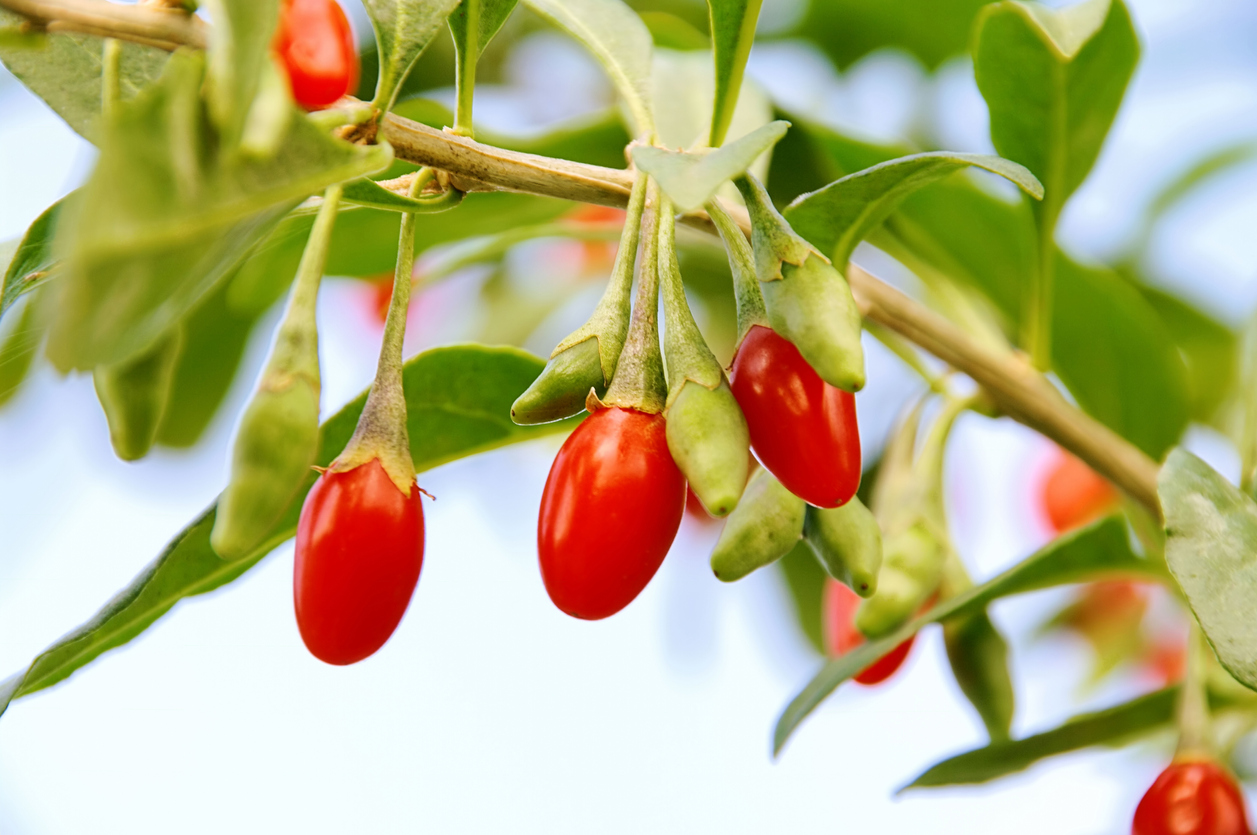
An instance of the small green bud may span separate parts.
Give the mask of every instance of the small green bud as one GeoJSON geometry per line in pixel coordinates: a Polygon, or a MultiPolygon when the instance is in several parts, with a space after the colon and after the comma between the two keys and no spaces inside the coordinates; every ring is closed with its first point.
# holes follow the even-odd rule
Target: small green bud
{"type": "Polygon", "coordinates": [[[779,559],[799,543],[803,531],[806,503],[792,494],[766,470],[760,469],[750,481],[742,498],[729,516],[711,556],[711,567],[717,578],[725,582],[732,582],[779,559]]]}
{"type": "Polygon", "coordinates": [[[916,614],[922,605],[937,589],[946,556],[946,550],[923,524],[915,524],[886,541],[884,562],[879,576],[877,593],[860,604],[855,620],[857,628],[871,639],[876,639],[894,630],[916,614]]]}
{"type": "Polygon", "coordinates": [[[255,395],[243,414],[233,450],[231,480],[219,499],[211,541],[214,550],[223,558],[233,560],[247,556],[260,545],[292,503],[304,481],[309,475],[317,454],[319,437],[319,387],[303,375],[289,378],[281,387],[269,388],[264,385],[255,395]]]}
{"type": "Polygon", "coordinates": [[[943,624],[945,647],[955,679],[982,719],[992,741],[1007,740],[1015,707],[1015,697],[1007,662],[1008,648],[1006,642],[984,610],[971,616],[951,619],[943,624]]]}
{"type": "Polygon", "coordinates": [[[861,317],[847,282],[838,270],[818,255],[812,253],[798,267],[788,263],[781,265],[783,279],[761,282],[768,318],[773,329],[797,347],[804,358],[825,382],[849,392],[858,392],[865,384],[864,358],[861,342],[861,317]]]}
{"type": "Polygon", "coordinates": [[[856,496],[846,504],[829,510],[808,506],[803,536],[830,575],[866,598],[876,593],[883,556],[881,532],[876,519],[856,496]]]}
{"type": "Polygon", "coordinates": [[[690,487],[711,515],[721,517],[728,515],[738,503],[746,486],[749,467],[749,431],[744,417],[726,380],[715,391],[688,379],[665,412],[667,444],[674,460],[687,479],[690,487]]]}
{"type": "Polygon", "coordinates": [[[119,458],[128,461],[138,460],[146,455],[152,446],[170,395],[175,366],[182,349],[183,335],[181,327],[175,327],[143,352],[119,363],[97,367],[93,373],[95,388],[108,422],[112,445],[119,458]]]}
{"type": "Polygon", "coordinates": [[[552,356],[541,373],[525,392],[516,399],[511,408],[511,420],[520,425],[542,424],[560,420],[579,413],[585,409],[585,402],[591,388],[601,397],[606,391],[606,383],[600,357],[598,336],[593,336],[559,351],[552,356]]]}

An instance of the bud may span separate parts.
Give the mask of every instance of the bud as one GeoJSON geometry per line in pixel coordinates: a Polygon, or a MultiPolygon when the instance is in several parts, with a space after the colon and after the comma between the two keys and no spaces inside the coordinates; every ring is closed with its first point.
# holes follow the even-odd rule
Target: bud
{"type": "Polygon", "coordinates": [[[760,469],[751,480],[737,506],[729,516],[711,556],[711,567],[717,578],[725,582],[732,582],[782,557],[798,544],[803,532],[806,503],[792,494],[766,470],[760,469]]]}
{"type": "Polygon", "coordinates": [[[860,631],[871,639],[879,638],[893,631],[913,616],[934,593],[938,586],[946,554],[945,548],[924,524],[918,523],[886,540],[884,562],[879,576],[877,592],[861,604],[856,616],[856,624],[860,631]]]}
{"type": "Polygon", "coordinates": [[[175,366],[182,348],[183,334],[181,327],[174,327],[143,352],[117,364],[96,367],[93,374],[96,392],[108,422],[112,445],[119,458],[128,461],[138,460],[146,455],[153,444],[170,395],[175,366]]]}
{"type": "Polygon", "coordinates": [[[728,515],[738,503],[746,486],[749,467],[749,436],[746,421],[726,381],[714,390],[688,379],[665,412],[667,444],[672,457],[689,482],[690,488],[712,516],[721,517],[728,515]]]}
{"type": "Polygon", "coordinates": [[[606,381],[599,353],[599,337],[591,336],[569,347],[560,346],[552,356],[539,376],[514,402],[511,409],[511,420],[520,425],[542,424],[559,420],[577,414],[585,408],[586,398],[592,388],[600,398],[606,391],[606,381]]]}
{"type": "Polygon", "coordinates": [[[879,574],[883,558],[881,533],[876,519],[856,496],[838,508],[824,509],[808,506],[806,513],[804,537],[830,576],[845,584],[862,597],[870,597],[877,591],[879,574]]]}

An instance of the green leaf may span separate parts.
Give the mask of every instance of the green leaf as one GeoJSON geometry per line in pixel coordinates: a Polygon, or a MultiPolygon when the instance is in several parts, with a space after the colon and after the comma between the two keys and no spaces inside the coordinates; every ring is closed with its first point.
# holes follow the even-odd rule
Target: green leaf
{"type": "Polygon", "coordinates": [[[793,603],[796,623],[813,649],[821,655],[825,654],[822,619],[822,603],[825,581],[828,576],[807,542],[801,540],[796,546],[776,563],[781,573],[793,603]]]}
{"type": "MultiPolygon", "coordinates": [[[[505,23],[519,0],[479,0],[478,37],[476,55],[482,54],[485,48],[505,23]]],[[[461,1],[450,15],[448,21],[457,48],[461,52],[468,39],[465,6],[461,1]]]]}
{"type": "Polygon", "coordinates": [[[43,212],[28,228],[7,266],[0,288],[0,319],[24,295],[42,285],[50,278],[57,263],[53,248],[53,244],[57,223],[64,199],[55,203],[43,212]]]}
{"type": "Polygon", "coordinates": [[[239,141],[269,58],[271,46],[279,15],[279,0],[204,0],[214,24],[210,30],[206,87],[206,95],[210,113],[222,136],[226,148],[235,148],[239,141]]]}
{"type": "Polygon", "coordinates": [[[0,407],[9,402],[16,394],[29,371],[45,332],[44,322],[36,311],[33,297],[23,309],[22,314],[8,330],[0,344],[0,407]]]}
{"type": "Polygon", "coordinates": [[[745,68],[753,43],[762,0],[708,0],[710,15],[710,27],[715,64],[715,90],[710,138],[711,146],[720,146],[731,123],[741,89],[745,68]]]}
{"type": "Polygon", "coordinates": [[[634,136],[654,134],[654,120],[650,98],[653,42],[649,30],[635,12],[620,0],[525,0],[526,5],[583,44],[602,64],[627,107],[634,136]]]}
{"type": "Polygon", "coordinates": [[[965,167],[972,166],[996,173],[1014,183],[1036,199],[1043,199],[1043,187],[1035,177],[1021,165],[995,156],[946,152],[927,152],[888,161],[842,178],[817,191],[799,197],[783,212],[795,229],[831,256],[840,270],[844,270],[854,248],[887,218],[912,192],[937,181],[965,167]]]}
{"type": "Polygon", "coordinates": [[[989,0],[813,0],[791,34],[817,44],[842,70],[869,53],[887,47],[897,47],[911,53],[930,69],[935,69],[949,57],[967,51],[973,20],[978,11],[989,0]]]}
{"type": "MultiPolygon", "coordinates": [[[[657,49],[655,53],[651,80],[654,112],[659,144],[671,148],[688,148],[705,145],[709,136],[715,83],[713,62],[710,55],[704,52],[657,49]]],[[[772,121],[772,109],[765,94],[753,83],[744,83],[726,140],[738,139],[772,121]]],[[[763,176],[767,170],[770,154],[766,154],[750,168],[758,176],[763,176]]],[[[730,194],[736,194],[736,189],[729,187],[730,194]]]]}
{"type": "Polygon", "coordinates": [[[1165,519],[1167,565],[1183,591],[1204,632],[1223,666],[1241,683],[1257,690],[1257,623],[1251,615],[1257,608],[1257,503],[1198,458],[1180,447],[1173,449],[1158,477],[1158,491],[1165,519]]]}
{"type": "Polygon", "coordinates": [[[461,193],[451,192],[433,197],[415,198],[386,189],[374,180],[364,177],[349,181],[344,185],[342,199],[345,203],[397,212],[412,213],[430,213],[444,211],[455,207],[462,199],[461,193]]]}
{"type": "Polygon", "coordinates": [[[979,784],[1018,772],[1045,758],[1097,745],[1115,745],[1170,727],[1179,689],[1176,685],[1137,698],[1124,704],[1074,717],[1058,727],[1020,740],[995,742],[985,747],[969,751],[935,764],[900,790],[956,785],[979,784]]]}
{"type": "Polygon", "coordinates": [[[878,640],[868,642],[851,652],[829,661],[787,708],[779,719],[774,734],[774,754],[779,754],[785,743],[803,720],[840,685],[929,624],[977,612],[995,599],[1049,587],[1107,576],[1135,576],[1160,578],[1164,576],[1158,567],[1131,552],[1125,526],[1119,518],[1109,518],[1055,540],[1044,548],[991,580],[945,601],[878,640]]]}
{"type": "Polygon", "coordinates": [[[1139,43],[1123,0],[1088,0],[1058,11],[1038,4],[1006,1],[987,6],[978,16],[975,31],[974,64],[978,87],[989,105],[992,141],[1000,155],[1025,165],[1044,183],[1048,201],[1058,209],[1085,179],[1098,156],[1139,57],[1139,43]]]}
{"type": "Polygon", "coordinates": [[[653,146],[638,146],[633,148],[633,158],[639,168],[654,177],[680,211],[687,212],[701,207],[722,184],[746,172],[758,158],[784,136],[789,127],[789,122],[775,121],[760,128],[723,147],[707,153],[676,152],[653,146]]]}
{"type": "Polygon", "coordinates": [[[285,153],[267,160],[213,153],[216,141],[199,94],[205,65],[201,54],[181,50],[172,57],[160,82],[132,102],[121,105],[104,135],[97,167],[59,224],[57,242],[67,257],[47,354],[60,369],[85,369],[121,361],[143,349],[194,306],[295,203],[326,186],[385,167],[391,158],[387,146],[359,147],[330,138],[293,110],[283,142],[285,153]]]}
{"type": "MultiPolygon", "coordinates": [[[[431,349],[405,363],[404,384],[407,395],[408,429],[415,468],[421,472],[456,459],[530,439],[570,430],[576,421],[566,421],[534,427],[518,427],[509,420],[509,406],[540,372],[544,362],[518,349],[465,345],[431,349]]],[[[236,563],[221,560],[210,547],[209,536],[214,520],[214,508],[208,510],[177,535],[152,564],[83,626],[54,643],[23,670],[0,685],[0,713],[11,700],[58,683],[105,652],[133,639],[185,598],[209,592],[235,580],[295,531],[301,501],[296,503],[258,552],[236,563]]],[[[318,464],[326,465],[341,451],[352,434],[365,402],[365,392],[323,424],[318,464]]],[[[305,495],[317,476],[312,473],[301,494],[305,495]]]]}
{"type": "MultiPolygon", "coordinates": [[[[46,36],[44,48],[34,49],[19,46],[0,44],[0,61],[24,84],[70,125],[80,135],[90,140],[94,139],[94,124],[101,111],[102,97],[103,39],[81,34],[54,34],[46,36]]],[[[122,100],[131,99],[158,78],[170,54],[158,48],[122,41],[119,63],[119,92],[122,100]]],[[[0,9],[0,27],[18,24],[25,19],[5,9],[0,9]]]]}
{"type": "Polygon", "coordinates": [[[1161,187],[1148,205],[1145,222],[1149,229],[1201,185],[1217,175],[1233,168],[1245,165],[1257,158],[1257,142],[1249,141],[1227,145],[1205,155],[1161,187]]]}
{"type": "Polygon", "coordinates": [[[380,110],[390,110],[407,75],[420,56],[440,30],[460,0],[426,0],[422,2],[408,2],[404,0],[363,0],[375,31],[379,58],[379,76],[374,103],[380,110]]]}

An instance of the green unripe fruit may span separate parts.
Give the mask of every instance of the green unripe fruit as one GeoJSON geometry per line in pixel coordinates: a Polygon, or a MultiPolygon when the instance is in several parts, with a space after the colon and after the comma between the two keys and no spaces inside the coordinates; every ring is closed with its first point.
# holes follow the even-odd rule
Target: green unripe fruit
{"type": "Polygon", "coordinates": [[[746,486],[749,467],[749,433],[746,421],[726,381],[713,391],[691,380],[685,382],[675,399],[665,412],[667,443],[673,459],[687,479],[690,487],[711,515],[721,517],[728,515],[738,503],[746,486]]]}
{"type": "Polygon", "coordinates": [[[870,639],[876,639],[894,630],[916,614],[922,605],[937,589],[947,552],[933,534],[919,523],[886,540],[883,566],[879,577],[877,593],[860,604],[855,620],[857,628],[870,639]]]}
{"type": "Polygon", "coordinates": [[[984,610],[971,616],[951,619],[943,624],[945,647],[957,683],[978,712],[992,741],[1008,740],[1015,704],[1014,692],[1007,664],[1008,647],[1003,637],[995,627],[984,610]]]}
{"type": "Polygon", "coordinates": [[[837,269],[817,255],[811,253],[800,267],[787,263],[781,266],[782,280],[760,281],[770,324],[774,330],[797,347],[804,358],[825,382],[849,392],[858,392],[865,384],[864,360],[861,342],[861,317],[846,280],[837,269]]]}
{"type": "Polygon", "coordinates": [[[856,496],[847,503],[837,508],[825,509],[808,506],[803,535],[831,577],[845,584],[863,597],[870,597],[877,591],[879,574],[883,560],[881,531],[874,516],[856,496]]]}
{"type": "Polygon", "coordinates": [[[93,373],[95,388],[108,422],[112,445],[119,458],[128,461],[138,460],[146,455],[152,446],[170,395],[175,366],[182,348],[183,337],[181,328],[174,328],[143,352],[117,364],[97,367],[93,373]]]}
{"type": "Polygon", "coordinates": [[[304,376],[290,378],[282,388],[274,389],[264,387],[258,391],[243,414],[233,450],[231,480],[218,501],[215,521],[210,544],[221,557],[232,561],[249,555],[262,543],[292,503],[304,481],[309,477],[318,450],[319,432],[319,388],[304,376]]]}
{"type": "Polygon", "coordinates": [[[760,469],[751,480],[738,504],[730,514],[711,556],[711,567],[716,577],[725,583],[738,580],[755,570],[770,564],[783,556],[799,543],[803,531],[806,503],[792,494],[766,470],[760,469]]]}
{"type": "Polygon", "coordinates": [[[591,337],[553,354],[541,373],[528,389],[516,399],[511,409],[511,419],[518,425],[541,424],[560,420],[579,413],[585,409],[586,399],[592,387],[599,396],[605,394],[606,386],[597,337],[591,337]]]}

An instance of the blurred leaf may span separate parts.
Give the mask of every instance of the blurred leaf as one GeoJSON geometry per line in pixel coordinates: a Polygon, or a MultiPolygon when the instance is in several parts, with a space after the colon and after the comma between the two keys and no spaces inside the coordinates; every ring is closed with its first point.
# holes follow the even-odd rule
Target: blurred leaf
{"type": "Polygon", "coordinates": [[[715,84],[711,134],[711,144],[718,145],[723,142],[724,134],[730,124],[742,86],[745,67],[754,41],[762,0],[708,0],[711,38],[715,65],[715,84]]]}
{"type": "MultiPolygon", "coordinates": [[[[687,148],[706,144],[710,129],[715,80],[713,62],[709,53],[660,49],[655,51],[652,77],[653,105],[660,144],[670,148],[687,148]]],[[[752,81],[743,84],[726,141],[737,140],[771,121],[772,109],[766,96],[752,81]]],[[[766,174],[770,155],[766,154],[750,168],[760,178],[766,174]]],[[[730,192],[736,195],[736,189],[729,185],[730,192]]]]}
{"type": "Polygon", "coordinates": [[[431,0],[421,3],[407,2],[403,0],[362,0],[371,19],[378,46],[379,73],[374,103],[384,111],[390,110],[407,75],[427,46],[440,31],[459,0],[431,0]]]}
{"type": "Polygon", "coordinates": [[[932,70],[949,57],[967,51],[974,16],[988,0],[809,0],[806,13],[791,33],[817,44],[842,70],[868,53],[886,47],[899,47],[909,52],[932,70]]]}
{"type": "Polygon", "coordinates": [[[1158,567],[1131,552],[1125,526],[1119,518],[1112,517],[1060,537],[1020,563],[988,581],[941,603],[878,640],[867,642],[856,649],[828,662],[786,709],[778,721],[774,734],[774,754],[779,754],[785,743],[805,718],[841,684],[929,624],[979,611],[993,600],[1003,597],[1104,576],[1139,576],[1158,578],[1163,576],[1158,567]]]}
{"type": "Polygon", "coordinates": [[[1249,141],[1228,145],[1207,154],[1160,188],[1148,205],[1145,220],[1146,227],[1150,228],[1199,186],[1218,174],[1252,162],[1257,156],[1257,142],[1249,141]]]}
{"type": "Polygon", "coordinates": [[[707,34],[683,18],[669,12],[659,11],[639,11],[640,16],[650,31],[654,42],[657,47],[675,50],[710,50],[711,44],[707,34]]]}
{"type": "Polygon", "coordinates": [[[620,0],[524,0],[527,6],[584,45],[602,64],[627,107],[635,135],[651,134],[655,131],[650,98],[653,43],[650,32],[637,14],[620,0]]]}
{"type": "Polygon", "coordinates": [[[1198,458],[1180,447],[1173,449],[1159,475],[1158,490],[1165,518],[1167,566],[1178,582],[1220,662],[1232,676],[1249,688],[1257,689],[1257,623],[1252,616],[1257,607],[1257,503],[1198,458]]]}
{"type": "Polygon", "coordinates": [[[783,212],[793,227],[823,251],[830,253],[834,263],[844,270],[856,246],[875,229],[913,192],[968,166],[980,168],[997,174],[1016,184],[1037,200],[1043,198],[1043,187],[1034,176],[1022,166],[994,156],[948,152],[927,152],[887,161],[849,175],[811,193],[798,198],[783,212]]]}
{"type": "MultiPolygon", "coordinates": [[[[101,111],[102,95],[103,39],[81,34],[53,34],[46,37],[44,48],[36,49],[0,44],[0,61],[24,84],[69,124],[72,129],[89,140],[95,139],[94,124],[101,111]]],[[[122,41],[119,67],[119,92],[123,100],[132,98],[158,78],[170,55],[162,49],[122,41]]],[[[0,27],[20,23],[26,19],[0,7],[0,27]]]]}
{"type": "Polygon", "coordinates": [[[28,374],[45,332],[43,320],[36,312],[37,306],[32,298],[26,305],[21,315],[7,330],[0,342],[0,406],[5,405],[14,397],[28,374]]]}
{"type": "Polygon", "coordinates": [[[1123,663],[1136,657],[1145,650],[1145,640],[1142,631],[1143,618],[1147,609],[1147,596],[1136,584],[1119,580],[1113,580],[1088,584],[1080,589],[1077,595],[1039,629],[1040,636],[1058,632],[1071,632],[1084,639],[1093,651],[1094,659],[1088,679],[1094,685],[1123,663]]]}
{"type": "Polygon", "coordinates": [[[974,68],[978,86],[989,107],[992,139],[999,155],[1023,164],[1041,179],[1046,190],[1045,211],[1058,210],[1090,172],[1115,117],[1139,56],[1139,43],[1123,0],[1087,0],[1059,10],[1040,5],[1007,0],[984,7],[975,24],[974,68]]]}
{"type": "Polygon", "coordinates": [[[389,163],[388,146],[354,146],[329,137],[294,111],[288,125],[283,154],[268,160],[218,155],[200,95],[205,63],[201,55],[181,50],[172,57],[160,82],[135,100],[121,105],[104,135],[97,167],[58,227],[58,245],[68,253],[47,354],[60,369],[85,369],[121,361],[143,349],[194,306],[295,203],[330,184],[381,169],[389,163]]]}
{"type": "Polygon", "coordinates": [[[347,204],[407,213],[436,213],[454,208],[462,201],[462,195],[456,191],[450,191],[443,195],[426,195],[420,198],[413,198],[385,188],[370,178],[362,177],[345,183],[341,199],[347,204]]]}
{"type": "Polygon", "coordinates": [[[214,24],[211,28],[206,75],[206,98],[210,114],[221,135],[225,148],[235,148],[239,141],[269,58],[279,13],[280,0],[203,0],[214,24]]]}
{"type": "Polygon", "coordinates": [[[1004,638],[992,622],[986,610],[982,609],[966,617],[954,618],[943,624],[945,648],[955,680],[982,720],[991,740],[1008,739],[1015,706],[1014,691],[1008,667],[1008,646],[1004,638]]]}
{"type": "Polygon", "coordinates": [[[722,184],[745,173],[752,164],[785,134],[789,127],[789,123],[777,121],[763,126],[749,134],[708,153],[693,153],[677,152],[653,146],[638,146],[633,149],[633,158],[638,167],[653,177],[681,212],[693,211],[705,203],[722,184]]]}
{"type": "MultiPolygon", "coordinates": [[[[481,54],[485,48],[501,28],[517,4],[519,0],[479,0],[479,13],[477,55],[481,54]]],[[[448,17],[449,27],[454,38],[457,49],[462,50],[462,44],[467,43],[466,4],[460,0],[459,4],[448,17]]]]}
{"type": "Polygon", "coordinates": [[[64,198],[44,211],[28,228],[9,261],[0,288],[0,318],[25,294],[42,285],[51,275],[57,260],[54,255],[53,244],[57,224],[64,198]]]}
{"type": "Polygon", "coordinates": [[[812,648],[821,655],[825,654],[822,619],[822,602],[826,573],[808,544],[801,540],[793,549],[777,562],[794,605],[796,621],[812,648]]]}
{"type": "MultiPolygon", "coordinates": [[[[516,426],[509,418],[510,403],[533,381],[545,363],[518,349],[463,345],[428,350],[406,362],[404,373],[411,447],[416,469],[421,472],[453,460],[525,440],[570,430],[576,422],[571,420],[533,427],[516,426]]],[[[209,535],[214,519],[213,507],[185,528],[142,573],[83,626],[54,643],[23,670],[0,685],[0,713],[9,701],[58,683],[105,652],[134,639],[182,599],[211,591],[235,580],[280,543],[293,535],[302,502],[295,502],[289,513],[256,554],[234,563],[221,560],[210,547],[209,535]]],[[[365,401],[365,392],[323,424],[318,464],[326,465],[342,450],[353,431],[365,401]]],[[[312,472],[301,494],[305,495],[318,474],[312,472]]]]}

